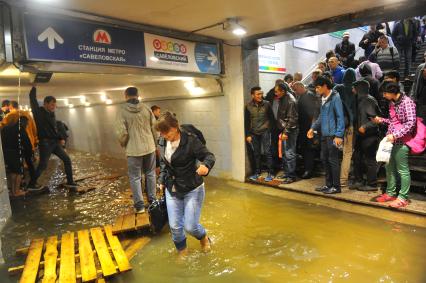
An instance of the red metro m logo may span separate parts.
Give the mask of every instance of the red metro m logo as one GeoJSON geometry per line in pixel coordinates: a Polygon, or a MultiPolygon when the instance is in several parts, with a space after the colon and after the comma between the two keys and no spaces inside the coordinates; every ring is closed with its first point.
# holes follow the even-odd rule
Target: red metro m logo
{"type": "Polygon", "coordinates": [[[107,31],[100,29],[99,29],[95,31],[93,35],[93,41],[96,43],[107,44],[111,44],[111,37],[107,31]]]}

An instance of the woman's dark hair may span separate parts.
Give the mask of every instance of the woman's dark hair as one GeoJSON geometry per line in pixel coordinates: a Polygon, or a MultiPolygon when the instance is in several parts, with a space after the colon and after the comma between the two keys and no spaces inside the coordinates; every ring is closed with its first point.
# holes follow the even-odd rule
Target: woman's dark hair
{"type": "Polygon", "coordinates": [[[384,84],[383,88],[383,92],[387,93],[398,94],[400,92],[400,88],[398,83],[391,82],[387,82],[389,83],[384,84]]]}
{"type": "Polygon", "coordinates": [[[171,128],[175,128],[179,129],[179,123],[177,119],[175,114],[169,111],[164,111],[159,117],[155,125],[155,129],[160,132],[164,133],[168,132],[171,128]]]}
{"type": "Polygon", "coordinates": [[[330,79],[323,75],[321,77],[320,75],[314,83],[315,87],[317,86],[321,86],[326,85],[328,89],[332,89],[333,87],[332,83],[330,79]]]}

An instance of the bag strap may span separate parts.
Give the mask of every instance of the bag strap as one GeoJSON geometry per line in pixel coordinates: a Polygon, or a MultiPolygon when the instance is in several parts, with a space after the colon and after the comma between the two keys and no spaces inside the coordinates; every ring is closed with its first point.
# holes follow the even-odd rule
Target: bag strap
{"type": "Polygon", "coordinates": [[[394,51],[393,46],[390,46],[390,52],[392,59],[392,64],[395,69],[394,55],[394,51]]]}

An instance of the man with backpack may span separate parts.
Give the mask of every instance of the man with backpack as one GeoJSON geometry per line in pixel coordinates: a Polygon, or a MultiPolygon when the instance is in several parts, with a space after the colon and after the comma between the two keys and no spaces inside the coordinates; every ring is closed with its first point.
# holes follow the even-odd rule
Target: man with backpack
{"type": "Polygon", "coordinates": [[[148,202],[153,202],[156,198],[155,154],[156,147],[157,133],[154,127],[155,118],[150,108],[138,100],[138,89],[135,87],[130,87],[125,90],[125,98],[127,103],[122,107],[118,113],[115,125],[116,132],[121,146],[125,148],[127,157],[129,177],[136,213],[144,213],[145,211],[141,185],[141,172],[145,173],[146,179],[145,184],[148,197],[148,202]]]}
{"type": "Polygon", "coordinates": [[[397,49],[389,45],[389,41],[387,35],[381,35],[379,38],[378,43],[369,58],[369,61],[377,63],[380,67],[383,73],[393,70],[399,70],[400,63],[399,54],[397,49]]]}

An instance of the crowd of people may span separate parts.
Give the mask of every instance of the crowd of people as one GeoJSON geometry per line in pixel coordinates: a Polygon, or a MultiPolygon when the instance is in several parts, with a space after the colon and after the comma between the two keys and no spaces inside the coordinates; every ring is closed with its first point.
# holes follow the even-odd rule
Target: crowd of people
{"type": "Polygon", "coordinates": [[[253,174],[248,179],[255,180],[262,178],[266,183],[279,178],[285,185],[297,181],[296,163],[298,154],[302,155],[304,171],[299,177],[306,179],[313,177],[315,157],[319,151],[325,173],[325,185],[314,189],[325,194],[341,193],[343,187],[364,191],[378,191],[377,179],[380,167],[376,160],[376,154],[380,141],[384,138],[393,144],[390,161],[386,164],[387,186],[385,193],[375,199],[379,202],[388,202],[391,207],[402,207],[408,205],[408,193],[410,186],[410,173],[408,163],[408,156],[410,149],[405,143],[406,139],[415,135],[417,116],[425,119],[426,81],[426,69],[424,63],[418,66],[411,91],[406,94],[400,80],[400,54],[405,57],[404,76],[408,77],[412,52],[406,51],[413,47],[417,40],[424,40],[424,26],[420,31],[415,19],[406,19],[396,22],[392,32],[388,32],[384,24],[372,25],[358,45],[364,49],[364,55],[355,60],[355,46],[350,40],[350,33],[344,32],[342,41],[336,45],[335,49],[326,52],[326,60],[318,63],[317,69],[312,72],[311,83],[306,86],[302,81],[302,73],[286,74],[283,79],[276,80],[274,87],[265,95],[260,87],[256,86],[251,89],[251,100],[245,107],[245,133],[247,146],[250,152],[253,174]],[[264,167],[268,174],[263,178],[260,173],[264,167]],[[400,180],[400,189],[398,194],[396,180],[400,180]],[[389,45],[389,40],[393,40],[394,46],[389,45]],[[275,176],[283,170],[283,175],[275,176]]]}

